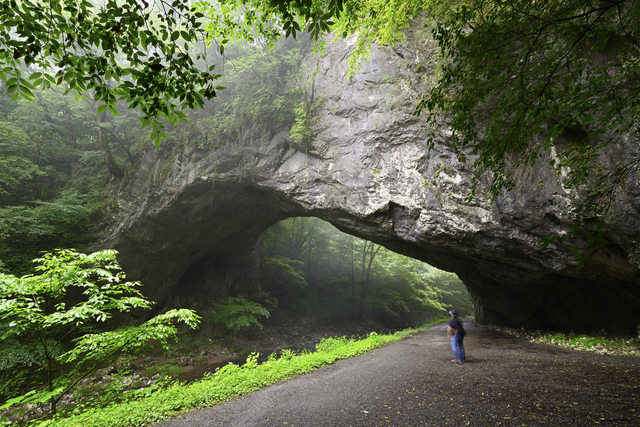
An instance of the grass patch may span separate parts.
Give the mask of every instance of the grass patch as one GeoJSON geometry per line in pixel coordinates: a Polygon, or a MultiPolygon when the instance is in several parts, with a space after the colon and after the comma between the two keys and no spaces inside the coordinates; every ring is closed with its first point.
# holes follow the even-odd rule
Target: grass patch
{"type": "Polygon", "coordinates": [[[391,342],[401,340],[414,333],[422,331],[433,325],[447,320],[443,318],[417,328],[406,329],[389,335],[380,335],[374,332],[363,339],[347,338],[327,338],[318,343],[316,352],[304,352],[297,354],[291,351],[283,351],[280,359],[273,353],[265,363],[257,364],[258,354],[251,354],[243,366],[230,364],[197,382],[188,384],[176,383],[143,398],[133,401],[117,403],[104,408],[89,409],[85,412],[64,418],[57,418],[32,423],[41,427],[66,426],[91,427],[144,426],[162,421],[193,409],[209,406],[259,389],[294,376],[310,372],[340,360],[354,357],[391,342]]]}
{"type": "Polygon", "coordinates": [[[485,327],[517,336],[531,342],[552,345],[569,349],[594,353],[605,355],[628,356],[640,357],[640,337],[612,337],[605,334],[594,335],[554,332],[546,332],[490,326],[485,325],[485,327]]]}
{"type": "Polygon", "coordinates": [[[169,363],[160,364],[154,365],[143,371],[141,375],[145,377],[152,377],[157,374],[174,378],[176,378],[182,374],[185,368],[179,366],[175,366],[169,363]]]}

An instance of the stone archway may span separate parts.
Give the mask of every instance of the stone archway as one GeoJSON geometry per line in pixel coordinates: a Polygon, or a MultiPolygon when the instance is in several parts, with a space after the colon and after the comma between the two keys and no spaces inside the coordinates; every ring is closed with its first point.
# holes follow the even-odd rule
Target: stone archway
{"type": "MultiPolygon", "coordinates": [[[[461,163],[450,148],[447,127],[432,129],[412,114],[416,98],[428,88],[436,62],[429,57],[433,47],[429,41],[419,41],[410,29],[407,42],[395,48],[375,47],[371,60],[349,81],[345,59],[354,43],[329,44],[325,57],[307,59],[319,63],[315,84],[316,96],[323,100],[314,129],[314,139],[307,148],[291,143],[285,130],[273,136],[257,129],[244,133],[242,140],[207,152],[188,150],[174,157],[152,149],[145,154],[140,167],[117,197],[120,209],[99,245],[119,249],[121,263],[131,278],[143,280],[151,297],[158,301],[252,286],[257,266],[256,246],[264,229],[289,216],[317,216],[344,231],[457,274],[464,281],[475,302],[478,322],[538,328],[634,330],[640,322],[640,276],[638,272],[640,229],[638,176],[631,174],[622,185],[624,192],[611,206],[605,229],[611,245],[599,247],[594,256],[602,264],[578,270],[570,248],[558,246],[543,247],[538,241],[551,232],[562,233],[572,228],[572,208],[582,195],[564,188],[561,179],[543,157],[535,167],[519,167],[517,187],[493,202],[480,195],[467,205],[464,200],[471,185],[470,161],[461,163]],[[436,147],[427,151],[427,136],[435,133],[436,147]]],[[[602,151],[603,162],[616,163],[637,155],[637,141],[623,139],[602,151]]]]}

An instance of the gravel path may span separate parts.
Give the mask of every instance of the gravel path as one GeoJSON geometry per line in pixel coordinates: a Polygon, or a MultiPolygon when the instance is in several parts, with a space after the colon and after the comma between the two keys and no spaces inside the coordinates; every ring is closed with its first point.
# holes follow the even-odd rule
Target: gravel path
{"type": "Polygon", "coordinates": [[[461,366],[451,363],[451,351],[444,324],[355,358],[338,362],[315,372],[297,377],[216,406],[192,412],[160,425],[164,427],[209,426],[405,426],[427,425],[434,426],[456,425],[485,426],[592,426],[598,424],[610,426],[640,426],[640,359],[587,354],[533,343],[472,325],[464,321],[468,332],[465,342],[468,362],[461,366]]]}

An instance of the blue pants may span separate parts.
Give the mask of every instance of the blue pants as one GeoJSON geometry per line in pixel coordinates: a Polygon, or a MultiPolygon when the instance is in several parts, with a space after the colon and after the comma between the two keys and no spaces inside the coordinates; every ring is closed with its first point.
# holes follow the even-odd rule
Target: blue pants
{"type": "Polygon", "coordinates": [[[464,362],[465,360],[465,353],[463,343],[464,336],[456,335],[451,338],[452,349],[454,360],[464,362]]]}

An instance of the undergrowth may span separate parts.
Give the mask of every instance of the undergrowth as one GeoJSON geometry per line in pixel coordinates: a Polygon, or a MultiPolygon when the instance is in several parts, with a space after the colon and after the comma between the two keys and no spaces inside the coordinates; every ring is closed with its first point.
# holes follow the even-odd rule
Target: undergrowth
{"type": "Polygon", "coordinates": [[[605,355],[628,356],[640,357],[640,333],[638,337],[616,337],[608,336],[604,333],[591,335],[583,334],[555,332],[545,332],[484,325],[484,327],[511,334],[535,343],[540,343],[582,351],[605,355]]]}
{"type": "Polygon", "coordinates": [[[386,335],[381,335],[373,332],[363,339],[349,338],[345,337],[324,339],[316,345],[317,352],[304,351],[297,354],[292,351],[283,351],[279,359],[274,353],[263,363],[258,363],[258,353],[252,353],[243,366],[229,364],[198,381],[190,384],[174,383],[166,388],[153,391],[135,400],[112,404],[104,408],[91,408],[70,417],[35,421],[29,425],[43,427],[66,426],[93,427],[142,426],[156,423],[193,409],[209,406],[259,389],[297,375],[307,373],[340,360],[356,356],[388,343],[401,340],[412,334],[424,330],[447,319],[439,319],[432,323],[386,335]]]}
{"type": "Polygon", "coordinates": [[[142,376],[147,377],[152,377],[155,375],[168,376],[174,378],[176,378],[182,374],[185,368],[178,366],[174,366],[169,363],[164,363],[160,364],[153,365],[142,372],[142,376]]]}

